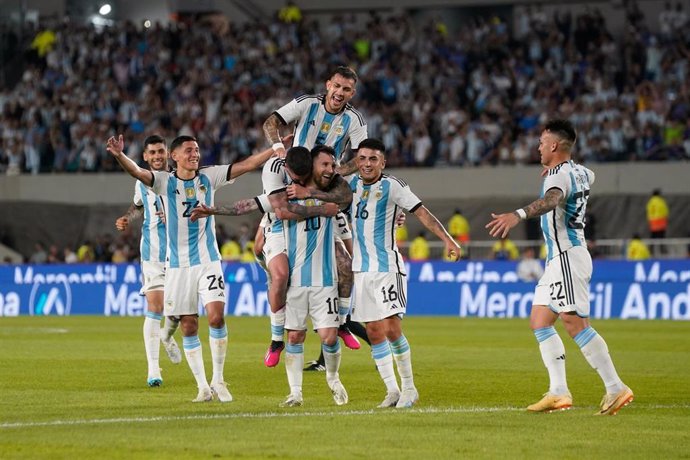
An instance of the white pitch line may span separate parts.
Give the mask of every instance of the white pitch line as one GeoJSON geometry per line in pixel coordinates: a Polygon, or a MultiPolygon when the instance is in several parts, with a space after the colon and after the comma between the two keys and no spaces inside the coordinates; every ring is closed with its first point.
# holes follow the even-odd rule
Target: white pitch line
{"type": "MultiPolygon", "coordinates": [[[[247,419],[308,417],[339,416],[368,415],[377,415],[397,413],[426,414],[459,413],[477,413],[510,412],[525,411],[523,407],[453,407],[447,408],[429,407],[407,409],[403,411],[379,410],[328,411],[310,412],[269,412],[253,413],[249,412],[239,413],[172,416],[136,417],[104,419],[91,419],[57,420],[41,422],[13,422],[0,424],[1,429],[59,426],[92,425],[126,423],[145,423],[179,421],[247,419]]],[[[690,404],[683,404],[679,405],[635,405],[634,408],[645,409],[690,409],[690,404]]],[[[595,406],[589,407],[581,406],[576,409],[595,410],[595,406]]]]}

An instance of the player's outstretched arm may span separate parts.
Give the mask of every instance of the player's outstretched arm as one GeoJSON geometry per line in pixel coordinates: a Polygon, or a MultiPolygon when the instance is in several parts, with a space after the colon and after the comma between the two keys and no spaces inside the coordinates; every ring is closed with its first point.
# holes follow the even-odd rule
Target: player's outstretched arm
{"type": "Polygon", "coordinates": [[[260,167],[274,155],[274,150],[270,148],[257,154],[252,155],[241,161],[236,163],[233,163],[230,169],[230,175],[228,179],[234,179],[246,173],[254,170],[260,167]]]}
{"type": "Polygon", "coordinates": [[[557,188],[551,188],[545,193],[544,197],[538,199],[523,208],[509,213],[497,214],[491,213],[492,219],[485,227],[489,230],[489,234],[494,237],[499,237],[503,238],[508,236],[510,230],[518,224],[523,219],[531,218],[540,216],[556,208],[563,196],[563,192],[557,188]],[[525,214],[521,215],[520,211],[525,214]]]}
{"type": "Polygon", "coordinates": [[[318,216],[331,217],[337,215],[340,210],[339,204],[331,203],[326,203],[316,206],[305,206],[290,202],[288,202],[286,208],[278,209],[276,211],[277,217],[281,219],[296,220],[318,216]]]}
{"type": "Polygon", "coordinates": [[[214,215],[238,216],[247,214],[254,211],[258,211],[259,207],[256,198],[237,201],[230,205],[211,207],[201,204],[193,209],[190,216],[191,221],[196,221],[201,218],[205,218],[214,215]]]}
{"type": "Polygon", "coordinates": [[[126,213],[122,216],[117,219],[115,223],[116,229],[119,231],[123,231],[127,229],[131,221],[135,219],[140,218],[143,214],[143,206],[138,206],[132,203],[126,213]]]}
{"type": "Polygon", "coordinates": [[[280,134],[280,127],[283,123],[276,113],[272,113],[266,120],[263,125],[263,130],[267,140],[273,146],[272,148],[279,156],[284,157],[285,155],[285,149],[279,145],[283,143],[280,134]]]}
{"type": "Polygon", "coordinates": [[[437,236],[440,240],[444,242],[445,248],[445,253],[449,258],[449,259],[454,261],[458,259],[461,253],[461,249],[459,245],[451,236],[435,216],[424,206],[419,206],[414,212],[415,215],[426,228],[437,236]]]}
{"type": "Polygon", "coordinates": [[[123,151],[124,147],[123,135],[119,135],[116,139],[114,135],[107,140],[106,148],[109,153],[115,158],[125,171],[135,178],[139,180],[150,188],[153,184],[153,173],[146,169],[141,168],[132,160],[125,155],[123,151]]]}

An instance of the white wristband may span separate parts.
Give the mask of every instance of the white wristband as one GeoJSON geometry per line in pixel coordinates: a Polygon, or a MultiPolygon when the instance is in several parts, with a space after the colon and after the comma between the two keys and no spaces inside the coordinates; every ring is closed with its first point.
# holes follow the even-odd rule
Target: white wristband
{"type": "Polygon", "coordinates": [[[518,209],[515,210],[515,211],[520,218],[521,220],[525,220],[527,217],[527,215],[524,209],[520,208],[518,209]]]}
{"type": "Polygon", "coordinates": [[[280,149],[285,149],[284,144],[281,142],[277,142],[272,145],[272,148],[274,152],[280,149]]]}

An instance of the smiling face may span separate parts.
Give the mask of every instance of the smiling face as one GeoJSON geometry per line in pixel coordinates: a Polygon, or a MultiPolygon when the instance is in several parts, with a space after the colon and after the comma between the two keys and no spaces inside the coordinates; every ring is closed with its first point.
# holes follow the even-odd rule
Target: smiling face
{"type": "Polygon", "coordinates": [[[354,79],[347,78],[341,75],[336,73],[326,83],[326,89],[327,89],[325,101],[326,110],[331,113],[336,113],[340,112],[356,93],[356,83],[354,79]]]}
{"type": "Polygon", "coordinates": [[[376,182],[380,177],[385,166],[385,159],[383,154],[381,151],[363,147],[358,150],[357,153],[356,161],[360,176],[365,184],[370,184],[376,182]]]}
{"type": "Polygon", "coordinates": [[[158,171],[165,171],[168,169],[167,164],[168,154],[167,149],[164,143],[155,143],[151,144],[146,144],[143,156],[144,161],[148,164],[151,170],[158,171]]]}
{"type": "Polygon", "coordinates": [[[329,186],[335,175],[335,159],[332,154],[325,152],[321,152],[313,159],[313,166],[312,179],[317,188],[324,190],[329,186]]]}
{"type": "Polygon", "coordinates": [[[197,141],[185,141],[171,152],[171,158],[175,161],[177,166],[178,176],[184,179],[188,179],[194,176],[199,167],[200,155],[199,147],[197,141]]]}

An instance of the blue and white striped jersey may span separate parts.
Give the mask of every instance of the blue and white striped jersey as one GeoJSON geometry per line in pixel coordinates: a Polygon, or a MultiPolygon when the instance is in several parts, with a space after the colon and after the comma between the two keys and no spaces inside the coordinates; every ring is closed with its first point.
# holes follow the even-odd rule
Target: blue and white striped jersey
{"type": "Polygon", "coordinates": [[[202,167],[193,179],[183,180],[178,178],[175,171],[169,173],[165,172],[153,171],[154,179],[152,190],[159,195],[163,202],[166,218],[167,240],[167,255],[166,266],[174,268],[183,267],[188,267],[210,262],[220,260],[220,253],[216,241],[215,220],[213,216],[193,222],[190,219],[192,209],[202,203],[208,206],[213,206],[215,190],[234,181],[227,180],[231,165],[202,167]]]}
{"type": "Polygon", "coordinates": [[[166,248],[167,242],[166,235],[165,222],[157,214],[158,210],[162,210],[162,203],[159,197],[150,189],[141,182],[137,180],[135,184],[133,203],[137,206],[143,207],[144,217],[142,224],[140,246],[140,257],[141,261],[152,262],[165,262],[166,258],[166,248]]]}
{"type": "Polygon", "coordinates": [[[575,246],[586,246],[584,232],[586,208],[590,192],[590,188],[596,177],[591,170],[570,160],[560,164],[549,171],[543,183],[541,194],[542,198],[546,192],[554,187],[563,191],[563,199],[555,209],[541,216],[541,225],[547,249],[547,261],[575,246]]]}
{"type": "Polygon", "coordinates": [[[353,192],[353,199],[351,212],[353,240],[353,252],[352,271],[357,272],[394,272],[406,274],[402,256],[398,251],[395,236],[395,223],[397,214],[401,209],[408,212],[414,212],[422,203],[405,182],[392,176],[383,174],[381,178],[373,184],[365,185],[358,174],[350,178],[350,185],[353,192]]]}
{"type": "MultiPolygon", "coordinates": [[[[267,196],[284,191],[293,181],[285,169],[285,159],[274,156],[265,163],[262,170],[262,176],[263,194],[267,196]]],[[[283,220],[277,219],[274,212],[266,212],[265,218],[264,227],[270,227],[274,233],[283,231],[283,220]]]]}
{"type": "Polygon", "coordinates": [[[319,143],[333,147],[336,153],[336,163],[340,162],[349,143],[352,149],[357,149],[361,141],[367,138],[367,127],[363,115],[348,103],[340,113],[332,114],[327,111],[325,105],[325,95],[304,95],[297,98],[280,108],[275,112],[282,121],[287,124],[295,122],[293,146],[303,146],[310,149],[319,143]]]}
{"type": "MultiPolygon", "coordinates": [[[[328,287],[337,285],[337,268],[335,260],[334,225],[337,225],[332,217],[320,217],[316,216],[299,221],[287,220],[283,221],[286,246],[289,264],[290,276],[289,287],[328,287]]],[[[310,199],[298,200],[294,201],[305,206],[315,206],[321,204],[320,200],[310,199]]]]}

